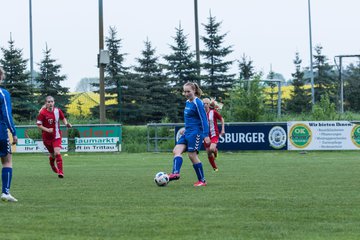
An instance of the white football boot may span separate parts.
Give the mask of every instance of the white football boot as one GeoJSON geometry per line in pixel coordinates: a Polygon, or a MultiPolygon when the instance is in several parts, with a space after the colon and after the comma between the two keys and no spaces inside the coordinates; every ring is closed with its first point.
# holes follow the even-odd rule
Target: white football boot
{"type": "Polygon", "coordinates": [[[17,202],[18,200],[9,193],[9,194],[2,193],[0,198],[1,198],[2,201],[13,202],[17,202]]]}

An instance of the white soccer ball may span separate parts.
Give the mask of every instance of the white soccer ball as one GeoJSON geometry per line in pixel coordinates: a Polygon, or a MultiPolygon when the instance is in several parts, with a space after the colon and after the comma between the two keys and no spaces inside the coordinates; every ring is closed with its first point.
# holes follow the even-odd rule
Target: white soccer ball
{"type": "Polygon", "coordinates": [[[168,184],[169,180],[169,175],[164,172],[159,172],[155,175],[154,180],[154,181],[158,186],[163,187],[161,186],[166,186],[168,184]]]}

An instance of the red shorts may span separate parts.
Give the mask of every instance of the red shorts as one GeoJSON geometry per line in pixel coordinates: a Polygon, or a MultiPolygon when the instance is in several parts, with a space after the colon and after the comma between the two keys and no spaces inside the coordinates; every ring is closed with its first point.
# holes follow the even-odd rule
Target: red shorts
{"type": "Polygon", "coordinates": [[[43,140],[43,142],[46,148],[48,149],[49,153],[54,153],[54,148],[57,147],[62,148],[61,143],[62,143],[62,139],[60,138],[56,138],[58,139],[50,140],[43,140]]]}
{"type": "MultiPolygon", "coordinates": [[[[211,143],[210,144],[212,143],[217,144],[219,140],[219,137],[217,136],[213,136],[215,137],[210,137],[211,143]]],[[[211,146],[209,145],[207,145],[204,140],[204,146],[205,148],[209,148],[211,146]]]]}

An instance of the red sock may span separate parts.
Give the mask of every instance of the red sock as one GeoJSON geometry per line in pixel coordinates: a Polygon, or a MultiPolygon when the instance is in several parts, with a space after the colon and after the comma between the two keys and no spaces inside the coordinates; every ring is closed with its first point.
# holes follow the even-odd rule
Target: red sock
{"type": "Polygon", "coordinates": [[[54,157],[56,157],[56,161],[58,169],[59,170],[58,173],[63,174],[63,163],[61,154],[59,154],[54,157]]]}
{"type": "Polygon", "coordinates": [[[56,166],[55,165],[55,159],[54,158],[50,156],[49,159],[49,163],[52,169],[55,173],[58,173],[58,170],[56,166]]]}
{"type": "Polygon", "coordinates": [[[210,163],[213,168],[213,169],[217,169],[217,165],[216,165],[214,156],[209,157],[208,155],[208,159],[210,163]]]}

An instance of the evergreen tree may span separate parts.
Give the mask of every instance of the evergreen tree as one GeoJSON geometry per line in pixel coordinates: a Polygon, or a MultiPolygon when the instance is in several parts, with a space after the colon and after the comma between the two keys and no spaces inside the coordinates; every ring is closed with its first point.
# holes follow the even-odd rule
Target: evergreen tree
{"type": "Polygon", "coordinates": [[[360,60],[357,64],[353,64],[349,65],[345,72],[344,76],[345,76],[344,80],[345,84],[344,89],[344,104],[346,109],[352,111],[360,111],[360,60]]]}
{"type": "Polygon", "coordinates": [[[108,105],[107,104],[106,115],[108,118],[116,120],[122,123],[121,115],[122,115],[121,111],[123,110],[122,103],[129,100],[122,96],[122,91],[125,86],[123,85],[125,77],[127,78],[129,67],[124,67],[124,58],[125,54],[120,53],[121,45],[121,39],[117,39],[117,31],[115,27],[110,27],[109,32],[109,37],[106,38],[106,45],[109,52],[110,61],[105,70],[106,75],[105,82],[105,91],[109,96],[105,96],[106,100],[110,100],[115,99],[117,103],[108,105]]]}
{"type": "Polygon", "coordinates": [[[62,81],[66,80],[66,76],[60,74],[61,69],[61,65],[56,63],[56,60],[51,57],[51,51],[46,44],[46,49],[43,51],[44,57],[39,64],[40,70],[40,74],[35,78],[39,85],[37,92],[39,93],[38,98],[38,103],[41,107],[44,103],[46,96],[50,96],[54,97],[57,108],[58,107],[64,111],[66,111],[66,105],[69,104],[69,88],[60,86],[62,81]]]}
{"type": "Polygon", "coordinates": [[[250,80],[255,74],[254,69],[253,62],[251,59],[247,60],[247,58],[245,54],[244,53],[239,62],[239,80],[250,80]]]}
{"type": "Polygon", "coordinates": [[[144,106],[143,104],[146,100],[143,95],[146,90],[142,83],[139,75],[134,73],[129,73],[122,79],[121,100],[121,117],[122,123],[131,124],[142,124],[146,122],[143,119],[143,112],[144,106]]]}
{"type": "MultiPolygon", "coordinates": [[[[276,91],[275,93],[275,88],[277,85],[277,83],[275,82],[268,81],[264,83],[265,86],[269,86],[270,88],[270,92],[269,90],[268,95],[270,99],[271,100],[267,101],[267,105],[269,106],[270,110],[272,113],[276,112],[278,96],[278,92],[276,91]]],[[[275,79],[275,72],[271,69],[268,75],[267,74],[267,79],[272,80],[270,79],[275,79]]]]}
{"type": "Polygon", "coordinates": [[[311,96],[309,90],[305,89],[304,86],[305,86],[304,71],[301,70],[301,66],[302,60],[301,61],[298,51],[295,56],[294,62],[296,71],[292,75],[293,79],[292,84],[294,88],[292,89],[290,94],[290,98],[287,102],[287,110],[290,112],[297,113],[297,114],[301,113],[308,112],[311,110],[311,96]]]}
{"type": "Polygon", "coordinates": [[[253,62],[249,57],[249,60],[247,60],[247,58],[245,54],[243,54],[243,55],[239,61],[238,60],[239,66],[238,64],[239,72],[239,86],[242,86],[246,91],[250,89],[251,80],[255,74],[254,69],[253,62]]]}
{"type": "Polygon", "coordinates": [[[30,74],[26,72],[27,64],[27,60],[23,59],[23,54],[21,49],[17,49],[14,44],[14,41],[10,38],[9,42],[8,40],[9,45],[8,49],[2,48],[1,49],[3,53],[3,59],[0,60],[0,63],[3,67],[6,73],[6,77],[3,83],[4,87],[10,92],[12,98],[12,102],[13,114],[15,120],[20,121],[27,121],[32,120],[37,116],[37,111],[34,105],[33,89],[31,85],[30,78],[30,74]]]}
{"type": "Polygon", "coordinates": [[[137,58],[138,66],[134,68],[135,72],[138,75],[137,80],[143,87],[140,89],[143,91],[138,91],[138,94],[141,95],[140,101],[142,118],[140,119],[142,123],[151,122],[160,122],[163,118],[168,117],[172,107],[169,101],[169,96],[170,88],[168,84],[168,80],[163,73],[163,69],[161,67],[157,56],[155,56],[155,50],[152,46],[150,41],[148,39],[145,43],[145,48],[142,52],[142,58],[137,58]]]}
{"type": "Polygon", "coordinates": [[[202,87],[207,95],[211,97],[218,97],[225,98],[225,93],[233,87],[235,79],[234,78],[235,74],[226,74],[234,61],[225,61],[224,59],[233,51],[231,46],[223,47],[224,40],[227,34],[220,35],[219,33],[221,22],[216,22],[216,18],[210,15],[208,24],[203,24],[207,35],[201,37],[205,45],[206,50],[200,51],[200,53],[204,59],[202,67],[207,73],[204,79],[204,86],[202,87]]]}
{"type": "Polygon", "coordinates": [[[171,92],[172,95],[169,99],[173,104],[175,110],[173,115],[169,116],[172,121],[176,122],[183,121],[183,106],[179,104],[184,98],[182,94],[183,89],[183,85],[187,82],[199,82],[200,79],[197,73],[199,67],[197,61],[194,59],[195,55],[192,51],[191,53],[187,41],[187,37],[184,32],[180,24],[179,28],[176,28],[176,36],[172,38],[175,40],[175,45],[170,45],[172,52],[171,54],[164,56],[164,58],[168,63],[164,66],[168,71],[168,76],[170,83],[172,87],[171,92]]]}
{"type": "Polygon", "coordinates": [[[331,102],[335,103],[339,100],[338,93],[338,89],[339,85],[337,81],[337,76],[332,67],[327,61],[326,55],[322,55],[322,46],[319,45],[315,47],[316,54],[314,56],[314,64],[315,74],[314,79],[315,87],[314,85],[315,95],[315,102],[320,101],[322,95],[328,95],[331,102]]]}

